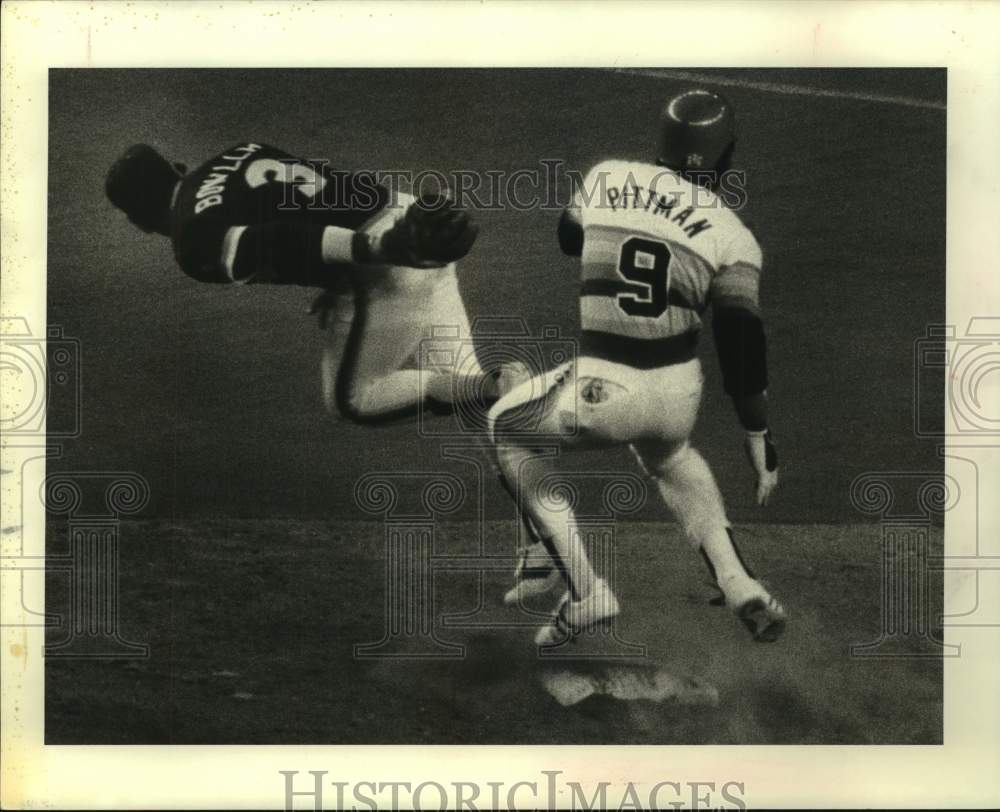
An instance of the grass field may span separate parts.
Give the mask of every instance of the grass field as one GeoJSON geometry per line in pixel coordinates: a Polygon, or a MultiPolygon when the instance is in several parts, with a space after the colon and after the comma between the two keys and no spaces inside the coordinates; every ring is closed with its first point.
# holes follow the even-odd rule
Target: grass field
{"type": "MultiPolygon", "coordinates": [[[[384,532],[354,502],[354,484],[369,471],[468,471],[441,458],[439,442],[418,437],[412,424],[372,430],[329,419],[323,411],[318,381],[319,331],[303,314],[312,294],[302,289],[222,289],[200,285],[178,272],[166,243],[133,230],[103,197],[103,173],[124,146],[142,140],[191,165],[241,138],[257,139],[341,166],[514,171],[553,158],[580,170],[607,156],[648,157],[660,100],[687,83],[667,72],[639,75],[602,71],[52,71],[50,80],[48,321],[81,342],[83,431],[48,466],[55,471],[136,471],[150,483],[151,505],[122,529],[122,615],[128,637],[150,643],[148,661],[48,661],[46,700],[48,742],[933,742],[941,739],[941,666],[938,660],[858,660],[847,649],[879,636],[880,528],[852,509],[849,492],[856,475],[875,470],[941,472],[934,443],[913,434],[913,342],[945,317],[945,79],[943,71],[721,71],[740,120],[736,165],[747,172],[750,200],[745,213],[765,250],[763,297],[770,349],[774,427],[782,455],[782,485],[772,507],[755,509],[736,422],[722,395],[710,342],[705,340],[706,398],[694,440],[712,464],[750,556],[793,614],[787,637],[776,646],[753,646],[728,614],[706,606],[700,565],[653,502],[621,530],[619,585],[626,609],[621,632],[646,644],[653,660],[718,685],[718,709],[621,706],[594,701],[564,712],[539,687],[527,628],[446,632],[468,645],[468,658],[454,662],[354,660],[351,646],[380,636],[384,532]]],[[[535,334],[550,324],[569,336],[577,329],[575,265],[557,252],[555,212],[481,211],[482,236],[459,274],[472,316],[521,316],[535,334]]],[[[498,489],[487,489],[482,506],[496,555],[513,553],[513,512],[498,489]]],[[[440,599],[457,612],[475,605],[470,576],[449,576],[440,599]]],[[[459,552],[468,539],[470,513],[461,511],[440,527],[441,543],[459,552]]],[[[625,453],[578,456],[573,470],[633,470],[625,453]]],[[[51,520],[49,554],[65,551],[65,524],[51,520]]],[[[65,584],[51,576],[49,611],[65,602],[65,584]]],[[[59,396],[50,402],[50,421],[66,414],[73,404],[59,396]]],[[[487,578],[489,599],[498,599],[507,575],[487,578]]]]}

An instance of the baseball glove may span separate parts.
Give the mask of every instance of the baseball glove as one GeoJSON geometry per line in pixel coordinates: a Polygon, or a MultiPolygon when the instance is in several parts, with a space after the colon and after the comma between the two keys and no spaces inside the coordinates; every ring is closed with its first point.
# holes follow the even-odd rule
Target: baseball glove
{"type": "Polygon", "coordinates": [[[460,210],[452,198],[439,194],[421,196],[381,239],[380,248],[383,255],[393,264],[416,267],[445,265],[462,258],[469,252],[478,234],[478,227],[468,212],[460,210]]]}

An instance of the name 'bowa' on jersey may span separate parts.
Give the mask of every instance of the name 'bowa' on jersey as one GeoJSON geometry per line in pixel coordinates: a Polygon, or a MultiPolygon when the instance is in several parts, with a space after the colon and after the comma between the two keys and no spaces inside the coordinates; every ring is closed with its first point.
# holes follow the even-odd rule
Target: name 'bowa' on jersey
{"type": "Polygon", "coordinates": [[[581,323],[584,333],[584,352],[614,360],[614,349],[625,339],[632,350],[648,342],[652,348],[676,337],[687,337],[692,347],[702,325],[701,317],[713,296],[722,295],[757,313],[761,254],[759,244],[734,211],[725,207],[716,194],[685,179],[676,171],[651,163],[611,160],[600,163],[590,171],[574,199],[575,214],[583,228],[581,323]]]}

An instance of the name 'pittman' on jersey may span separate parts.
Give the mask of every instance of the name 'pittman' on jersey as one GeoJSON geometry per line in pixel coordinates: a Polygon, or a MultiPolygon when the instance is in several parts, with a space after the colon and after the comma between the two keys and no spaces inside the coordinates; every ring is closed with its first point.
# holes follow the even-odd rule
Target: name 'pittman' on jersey
{"type": "Polygon", "coordinates": [[[680,207],[681,196],[677,191],[666,194],[659,194],[655,190],[638,185],[630,176],[622,186],[613,186],[603,190],[605,202],[614,211],[626,211],[630,213],[640,210],[662,217],[680,226],[683,232],[692,238],[702,232],[712,228],[712,224],[704,217],[687,225],[688,220],[696,211],[696,207],[692,205],[680,207]]]}

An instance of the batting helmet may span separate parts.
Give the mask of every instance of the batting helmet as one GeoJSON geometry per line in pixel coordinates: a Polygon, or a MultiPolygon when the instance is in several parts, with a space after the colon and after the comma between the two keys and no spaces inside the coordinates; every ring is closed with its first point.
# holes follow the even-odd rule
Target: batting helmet
{"type": "Polygon", "coordinates": [[[732,106],[720,93],[700,88],[686,90],[673,96],[664,106],[661,116],[660,141],[658,156],[659,163],[677,171],[723,170],[735,143],[735,119],[732,106]]]}
{"type": "Polygon", "coordinates": [[[152,227],[169,207],[174,187],[183,173],[181,166],[172,164],[150,145],[137,144],[128,148],[112,166],[107,174],[105,188],[109,200],[118,208],[125,212],[131,221],[142,228],[152,227]]]}

